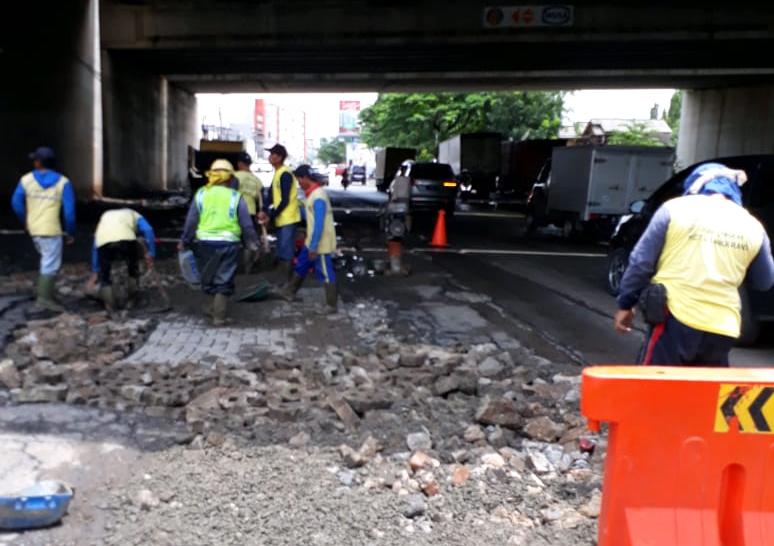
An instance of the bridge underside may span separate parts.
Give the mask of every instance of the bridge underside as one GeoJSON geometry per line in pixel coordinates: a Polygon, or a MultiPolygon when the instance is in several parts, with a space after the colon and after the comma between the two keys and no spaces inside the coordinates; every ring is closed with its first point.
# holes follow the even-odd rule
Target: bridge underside
{"type": "Polygon", "coordinates": [[[553,28],[487,28],[483,21],[488,2],[292,0],[188,0],[75,0],[66,3],[30,2],[20,7],[19,21],[47,21],[30,36],[29,26],[15,25],[0,37],[0,69],[15,83],[0,90],[0,178],[14,180],[27,168],[26,152],[43,142],[55,146],[62,158],[61,168],[72,177],[80,194],[130,195],[185,184],[187,149],[197,139],[195,92],[374,91],[549,89],[661,87],[689,88],[681,147],[688,160],[729,151],[771,152],[774,74],[774,8],[743,0],[730,8],[697,2],[576,2],[569,26],[553,28]]]}

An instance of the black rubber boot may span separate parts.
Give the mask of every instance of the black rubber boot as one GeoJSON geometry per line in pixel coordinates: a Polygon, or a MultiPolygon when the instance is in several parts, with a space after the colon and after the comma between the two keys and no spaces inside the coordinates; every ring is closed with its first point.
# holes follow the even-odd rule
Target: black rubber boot
{"type": "Polygon", "coordinates": [[[334,314],[338,312],[338,305],[337,307],[338,298],[337,285],[334,283],[325,283],[324,286],[325,290],[326,304],[326,314],[334,314]]]}

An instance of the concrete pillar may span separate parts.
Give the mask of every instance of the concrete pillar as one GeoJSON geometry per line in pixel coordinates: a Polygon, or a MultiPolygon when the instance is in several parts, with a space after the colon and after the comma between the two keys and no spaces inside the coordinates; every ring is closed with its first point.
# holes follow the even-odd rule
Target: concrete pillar
{"type": "Polygon", "coordinates": [[[197,102],[194,94],[173,84],[168,84],[167,138],[167,168],[166,172],[167,190],[181,190],[188,188],[188,153],[189,147],[198,148],[197,102]]]}
{"type": "Polygon", "coordinates": [[[686,90],[683,97],[677,153],[678,166],[687,167],[694,163],[715,157],[719,157],[748,154],[774,153],[774,85],[694,90],[686,90]]]}
{"type": "MultiPolygon", "coordinates": [[[[46,145],[54,148],[58,157],[57,168],[71,179],[80,198],[88,198],[101,184],[101,94],[99,32],[99,0],[73,0],[68,2],[52,3],[45,8],[47,20],[57,20],[57,25],[14,24],[9,26],[9,46],[0,52],[0,70],[4,76],[0,94],[0,194],[5,199],[12,191],[21,175],[32,168],[27,154],[37,146],[46,145]]],[[[40,16],[40,5],[35,3],[17,5],[21,13],[14,15],[14,20],[33,22],[40,16]]]]}
{"type": "Polygon", "coordinates": [[[116,54],[103,53],[103,64],[105,168],[105,195],[112,197],[139,197],[164,190],[182,188],[187,178],[187,146],[196,143],[196,100],[194,95],[170,83],[163,76],[139,70],[116,54]]]}

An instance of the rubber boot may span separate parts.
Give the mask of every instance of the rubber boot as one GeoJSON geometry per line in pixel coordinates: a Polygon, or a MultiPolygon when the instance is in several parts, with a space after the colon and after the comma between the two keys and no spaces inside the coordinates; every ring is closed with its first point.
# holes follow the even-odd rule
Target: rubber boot
{"type": "Polygon", "coordinates": [[[294,273],[291,261],[280,260],[277,265],[278,277],[278,284],[283,285],[291,279],[294,273]]]}
{"type": "Polygon", "coordinates": [[[138,279],[129,277],[127,283],[127,298],[126,309],[132,310],[137,306],[139,298],[139,286],[138,279]]]}
{"type": "Polygon", "coordinates": [[[249,275],[256,257],[255,253],[247,248],[242,249],[242,257],[241,255],[242,262],[243,274],[249,275]]]}
{"type": "Polygon", "coordinates": [[[224,326],[228,321],[227,316],[228,296],[221,294],[216,294],[213,303],[213,326],[224,326]]]}
{"type": "Polygon", "coordinates": [[[304,279],[294,272],[293,275],[280,293],[280,296],[288,302],[292,302],[295,298],[296,294],[300,288],[302,284],[304,279]]]}
{"type": "Polygon", "coordinates": [[[325,283],[324,286],[325,291],[326,305],[325,314],[335,314],[338,312],[338,308],[337,304],[338,300],[337,285],[334,283],[325,283]]]}
{"type": "Polygon", "coordinates": [[[116,302],[114,293],[113,289],[111,285],[105,285],[100,288],[100,297],[102,300],[106,310],[109,314],[113,314],[116,310],[116,302]]]}
{"type": "Polygon", "coordinates": [[[38,277],[37,288],[37,295],[36,304],[39,308],[50,311],[59,312],[64,312],[64,307],[57,303],[54,298],[55,284],[55,276],[51,275],[41,275],[38,277]]]}
{"type": "Polygon", "coordinates": [[[202,306],[202,311],[204,315],[208,317],[213,318],[214,314],[214,308],[213,299],[208,298],[202,306]]]}

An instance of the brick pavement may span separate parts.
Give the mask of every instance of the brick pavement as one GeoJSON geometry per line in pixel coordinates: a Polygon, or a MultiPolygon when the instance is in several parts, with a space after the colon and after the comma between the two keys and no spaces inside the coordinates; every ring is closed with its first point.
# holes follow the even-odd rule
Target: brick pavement
{"type": "Polygon", "coordinates": [[[145,344],[137,351],[122,361],[128,364],[165,364],[174,365],[190,362],[214,363],[220,361],[226,364],[238,364],[241,360],[240,355],[245,347],[253,351],[279,357],[286,356],[292,357],[297,353],[297,346],[294,336],[300,333],[301,327],[260,328],[229,327],[213,328],[203,318],[172,315],[160,322],[145,344]]]}

